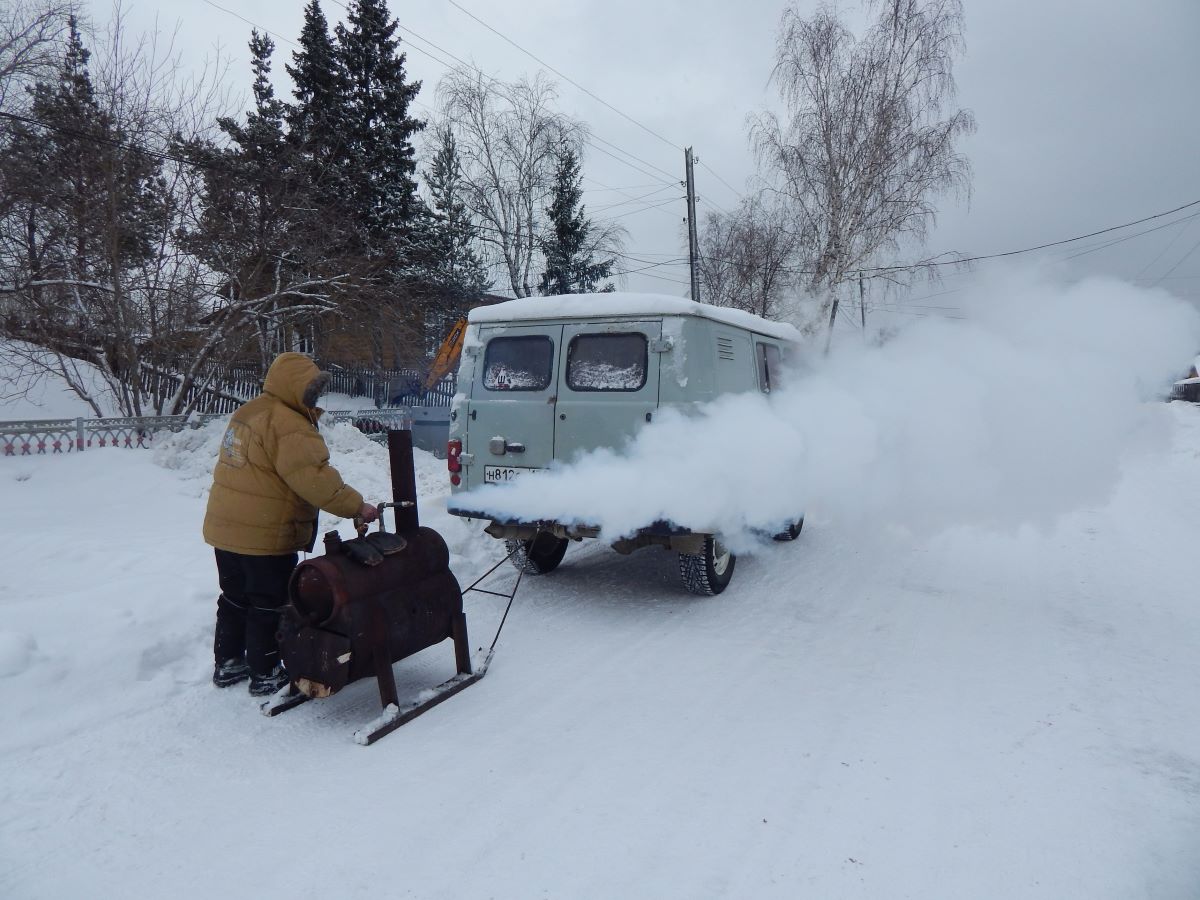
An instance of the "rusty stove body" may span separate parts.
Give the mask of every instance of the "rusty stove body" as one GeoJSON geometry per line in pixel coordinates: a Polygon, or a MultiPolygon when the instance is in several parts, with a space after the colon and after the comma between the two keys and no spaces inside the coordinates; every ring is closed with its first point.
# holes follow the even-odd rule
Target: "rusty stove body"
{"type": "Polygon", "coordinates": [[[272,716],[308,699],[326,697],[358,679],[375,676],[384,713],[373,730],[355,735],[361,743],[369,743],[478,679],[473,675],[460,585],[450,569],[447,544],[435,530],[419,526],[411,432],[390,431],[388,439],[394,502],[380,505],[394,509],[396,533],[385,532],[383,508],[378,531],[368,534],[360,526],[359,537],[343,541],[335,531],[325,535],[325,554],[299,563],[289,584],[291,605],[285,610],[280,629],[280,652],[293,684],[263,706],[263,711],[272,716]],[[401,711],[392,664],[449,638],[453,640],[458,675],[436,688],[432,698],[401,711]]]}

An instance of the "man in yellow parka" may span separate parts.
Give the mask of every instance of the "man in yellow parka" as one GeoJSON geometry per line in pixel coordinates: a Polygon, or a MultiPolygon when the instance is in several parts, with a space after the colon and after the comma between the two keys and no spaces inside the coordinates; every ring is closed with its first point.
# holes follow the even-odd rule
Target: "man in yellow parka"
{"type": "Polygon", "coordinates": [[[223,688],[249,678],[251,695],[269,695],[289,682],[279,659],[276,635],[281,607],[288,602],[287,582],[298,561],[298,550],[312,550],[316,535],[318,508],[345,518],[357,516],[370,523],[378,513],[329,463],[329,451],[316,425],[322,412],[315,404],[331,378],[302,353],[282,353],[270,365],[261,394],[234,412],[222,441],[203,525],[204,540],[214,547],[220,585],[214,642],[214,684],[223,688]]]}

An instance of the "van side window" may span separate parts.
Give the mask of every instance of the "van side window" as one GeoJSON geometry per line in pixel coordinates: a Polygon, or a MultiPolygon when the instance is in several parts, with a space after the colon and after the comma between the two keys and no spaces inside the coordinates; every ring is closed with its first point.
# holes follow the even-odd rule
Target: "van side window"
{"type": "Polygon", "coordinates": [[[513,337],[497,337],[489,340],[485,352],[483,386],[489,390],[534,391],[544,390],[550,385],[552,377],[553,343],[549,337],[534,335],[513,337]]]}
{"type": "Polygon", "coordinates": [[[571,340],[568,351],[567,384],[573,391],[639,391],[647,382],[648,343],[645,334],[631,333],[577,335],[571,340]]]}
{"type": "Polygon", "coordinates": [[[757,345],[759,369],[759,382],[761,391],[768,394],[774,389],[779,389],[782,384],[782,361],[779,346],[758,342],[757,345]]]}

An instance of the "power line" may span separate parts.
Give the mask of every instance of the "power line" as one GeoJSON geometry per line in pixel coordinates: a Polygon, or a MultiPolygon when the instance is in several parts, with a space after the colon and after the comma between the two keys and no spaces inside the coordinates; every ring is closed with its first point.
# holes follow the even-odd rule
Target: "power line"
{"type": "MultiPolygon", "coordinates": [[[[476,66],[421,35],[397,20],[397,28],[433,47],[441,53],[449,57],[460,65],[475,72],[490,82],[495,80],[476,66]]],[[[674,181],[675,177],[670,173],[603,138],[594,134],[588,134],[585,138],[585,142],[597,149],[592,141],[599,141],[649,168],[656,170],[674,181]]],[[[451,65],[414,45],[413,48],[433,59],[447,69],[453,69],[451,65]]],[[[331,1],[348,12],[348,7],[340,0],[331,1]]],[[[618,157],[614,157],[621,162],[626,162],[618,157]]],[[[649,177],[655,176],[642,172],[649,177]]]]}
{"type": "MultiPolygon", "coordinates": [[[[415,38],[448,57],[460,65],[477,73],[489,82],[496,81],[476,66],[396,20],[396,27],[409,36],[408,47],[427,57],[448,70],[455,68],[452,64],[417,45],[412,43],[411,38],[415,38]]],[[[601,142],[647,167],[665,175],[674,184],[677,180],[675,176],[597,135],[588,133],[584,140],[588,145],[645,176],[657,180],[659,176],[644,170],[596,145],[593,141],[601,142]]],[[[203,0],[209,5],[234,17],[260,31],[268,34],[295,47],[301,46],[296,42],[262,27],[236,12],[219,5],[211,0],[203,0]]],[[[429,113],[436,113],[434,109],[419,99],[414,98],[412,102],[429,113]]],[[[349,13],[349,7],[340,0],[330,1],[349,13]]]]}
{"type": "Polygon", "coordinates": [[[606,101],[576,81],[541,59],[466,9],[454,0],[449,0],[450,4],[487,29],[514,47],[598,102],[669,146],[677,150],[683,149],[651,128],[638,121],[606,101]]]}
{"type": "Polygon", "coordinates": [[[1155,286],[1164,279],[1175,271],[1184,262],[1200,247],[1200,240],[1198,240],[1176,263],[1161,276],[1153,282],[1151,286],[1155,286]]]}
{"type": "MultiPolygon", "coordinates": [[[[605,191],[612,191],[616,192],[630,190],[643,190],[648,188],[657,187],[659,183],[655,183],[618,187],[607,187],[602,185],[596,188],[583,188],[584,191],[594,192],[605,191]]],[[[589,177],[585,175],[583,180],[593,181],[593,183],[600,184],[589,177]]]]}
{"type": "Polygon", "coordinates": [[[1094,247],[1063,257],[1064,261],[1072,259],[1108,248],[1135,238],[1161,230],[1183,222],[1197,218],[1200,213],[1196,213],[1186,217],[1183,217],[1177,221],[1153,227],[1137,233],[1108,241],[1094,247]]]}
{"type": "Polygon", "coordinates": [[[701,196],[696,198],[698,202],[706,204],[724,215],[728,216],[731,214],[722,207],[717,204],[706,197],[701,196]]]}
{"type": "MultiPolygon", "coordinates": [[[[605,100],[569,76],[526,49],[515,41],[486,22],[454,0],[449,0],[450,4],[491,32],[548,70],[552,72],[607,108],[616,113],[639,128],[676,150],[682,150],[682,147],[605,100]]],[[[742,195],[709,166],[702,164],[712,174],[735,194],[740,199],[742,195]]],[[[663,171],[656,166],[650,167],[663,171]]]]}
{"type": "Polygon", "coordinates": [[[595,213],[643,201],[665,191],[675,189],[676,185],[665,185],[655,190],[636,198],[629,198],[624,200],[595,207],[591,211],[595,213]]]}
{"type": "Polygon", "coordinates": [[[184,165],[232,174],[241,174],[234,168],[201,160],[190,159],[128,142],[124,142],[93,133],[43,121],[14,113],[0,112],[0,118],[21,122],[131,152],[141,154],[163,161],[170,161],[184,165]]]}
{"type": "Polygon", "coordinates": [[[742,195],[738,190],[731,185],[714,170],[701,160],[698,163],[730,190],[735,196],[741,199],[742,195]]]}
{"type": "MultiPolygon", "coordinates": [[[[937,267],[947,265],[960,265],[964,263],[1008,257],[1036,251],[1075,242],[1130,227],[1167,216],[1195,206],[1200,205],[1200,199],[1172,209],[1119,225],[1112,226],[1086,234],[1025,248],[946,261],[921,263],[916,264],[912,267],[937,267]]],[[[896,271],[911,267],[903,266],[862,268],[854,271],[864,273],[874,271],[896,271]]]]}
{"type": "Polygon", "coordinates": [[[654,205],[648,206],[641,209],[637,209],[608,217],[608,221],[614,221],[621,218],[639,213],[658,209],[683,199],[682,197],[673,197],[654,205]]]}
{"type": "MultiPolygon", "coordinates": [[[[963,265],[967,263],[1010,257],[1073,243],[1159,219],[1200,205],[1199,199],[1171,209],[1118,225],[1111,226],[1088,233],[1024,248],[988,254],[983,254],[946,260],[938,260],[901,265],[866,267],[849,270],[845,274],[862,274],[896,272],[914,269],[924,269],[963,265]]],[[[1064,258],[1071,259],[1104,249],[1109,247],[1200,216],[1199,212],[1186,217],[1130,235],[1124,236],[1064,258]]],[[[817,274],[814,270],[791,266],[781,266],[779,270],[795,274],[817,274]]],[[[712,256],[705,256],[710,260],[734,264],[734,260],[712,256]]]]}
{"type": "Polygon", "coordinates": [[[587,139],[595,139],[608,146],[612,147],[619,152],[623,153],[643,165],[660,173],[664,176],[672,183],[677,183],[679,179],[677,176],[645,160],[602,138],[597,135],[589,134],[587,139]]]}
{"type": "Polygon", "coordinates": [[[660,177],[628,161],[617,156],[613,153],[601,147],[591,143],[590,140],[585,139],[592,148],[631,168],[635,171],[649,178],[654,178],[658,179],[659,183],[663,183],[660,177]]]}
{"type": "Polygon", "coordinates": [[[1188,224],[1178,231],[1167,244],[1163,246],[1157,254],[1140,270],[1134,278],[1134,281],[1140,280],[1175,244],[1189,229],[1192,220],[1188,220],[1188,224]]]}
{"type": "MultiPolygon", "coordinates": [[[[407,26],[401,24],[396,18],[396,27],[414,37],[464,66],[475,68],[461,58],[432,41],[424,37],[407,26]]],[[[453,68],[451,65],[414,45],[415,49],[447,68],[453,68]]],[[[349,14],[350,8],[340,0],[329,0],[349,14]]]]}

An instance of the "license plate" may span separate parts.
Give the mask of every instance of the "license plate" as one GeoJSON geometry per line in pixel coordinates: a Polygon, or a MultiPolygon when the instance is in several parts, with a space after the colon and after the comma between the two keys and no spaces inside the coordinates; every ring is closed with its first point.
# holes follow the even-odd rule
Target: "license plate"
{"type": "Polygon", "coordinates": [[[539,472],[541,469],[531,468],[496,466],[489,465],[484,467],[484,483],[507,483],[529,474],[539,472]]]}

